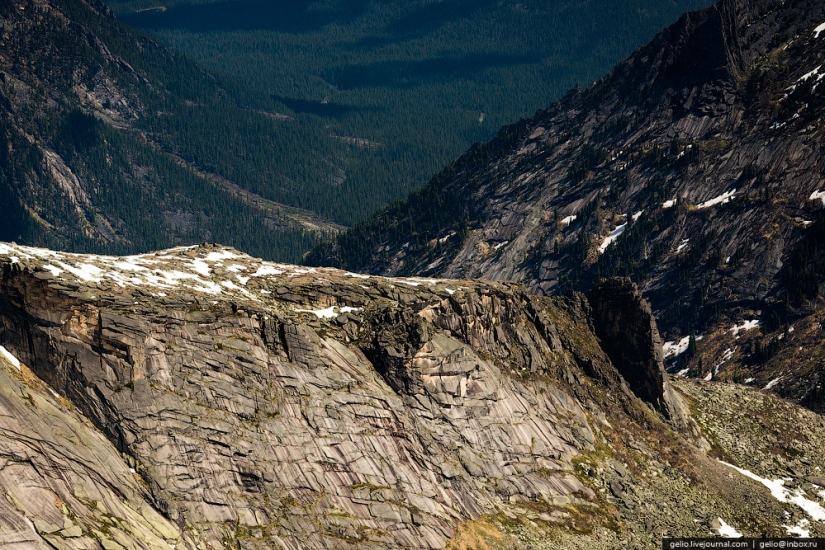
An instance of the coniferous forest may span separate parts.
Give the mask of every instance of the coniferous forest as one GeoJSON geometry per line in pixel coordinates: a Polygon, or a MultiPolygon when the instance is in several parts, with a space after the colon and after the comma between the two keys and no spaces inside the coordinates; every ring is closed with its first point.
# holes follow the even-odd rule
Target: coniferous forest
{"type": "Polygon", "coordinates": [[[586,85],[684,11],[704,6],[706,1],[684,0],[661,3],[649,0],[580,2],[457,0],[429,2],[315,0],[284,3],[253,0],[214,2],[158,2],[147,0],[112,0],[107,7],[78,0],[56,0],[55,4],[71,21],[12,13],[28,31],[3,33],[10,54],[0,69],[10,76],[0,85],[10,104],[0,128],[11,152],[1,166],[0,185],[10,215],[0,222],[0,239],[85,251],[132,252],[207,240],[219,241],[269,259],[295,261],[318,240],[417,189],[474,142],[489,140],[501,126],[546,106],[573,86],[586,85]],[[63,170],[50,155],[55,155],[76,178],[80,191],[68,192],[63,170]]]}

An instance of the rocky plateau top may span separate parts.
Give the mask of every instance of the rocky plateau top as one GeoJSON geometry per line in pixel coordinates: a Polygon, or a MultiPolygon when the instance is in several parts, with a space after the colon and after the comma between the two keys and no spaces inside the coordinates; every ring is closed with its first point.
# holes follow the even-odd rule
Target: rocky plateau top
{"type": "Polygon", "coordinates": [[[265,262],[221,246],[203,245],[129,257],[77,255],[0,243],[0,491],[0,543],[9,548],[234,548],[657,548],[661,535],[711,535],[732,527],[746,533],[825,532],[824,423],[816,414],[742,386],[670,381],[664,370],[661,341],[650,308],[627,279],[612,279],[587,296],[539,297],[512,283],[382,277],[265,262]]]}

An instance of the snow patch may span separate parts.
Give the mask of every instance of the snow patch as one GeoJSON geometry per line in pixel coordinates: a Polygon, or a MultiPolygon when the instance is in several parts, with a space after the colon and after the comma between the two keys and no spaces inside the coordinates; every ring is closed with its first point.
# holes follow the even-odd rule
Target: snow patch
{"type": "Polygon", "coordinates": [[[702,209],[722,204],[726,204],[732,199],[736,192],[736,188],[731,190],[698,205],[698,209],[702,209]]]}
{"type": "MultiPolygon", "coordinates": [[[[686,336],[679,341],[678,343],[674,341],[670,341],[663,344],[663,357],[666,358],[673,356],[677,356],[683,353],[688,349],[690,338],[690,336],[686,336]]],[[[694,340],[699,341],[703,339],[703,335],[696,335],[694,340]]]]}
{"type": "Polygon", "coordinates": [[[748,331],[761,325],[761,322],[758,320],[749,320],[751,321],[746,321],[740,326],[734,326],[729,330],[733,333],[734,337],[738,337],[738,333],[741,331],[748,331]]]}
{"type": "Polygon", "coordinates": [[[713,378],[713,372],[711,371],[702,379],[705,381],[711,381],[713,378]]]}
{"type": "Polygon", "coordinates": [[[203,276],[209,276],[211,269],[208,264],[206,264],[203,260],[199,259],[195,259],[192,263],[192,269],[199,274],[203,276]]]}
{"type": "Polygon", "coordinates": [[[789,535],[795,535],[798,537],[806,538],[810,538],[811,536],[809,529],[810,524],[809,520],[805,519],[801,519],[797,525],[793,526],[783,525],[789,535]]]}
{"type": "Polygon", "coordinates": [[[442,244],[455,235],[456,233],[453,231],[443,237],[438,239],[438,242],[442,244]]]}
{"type": "Polygon", "coordinates": [[[817,39],[822,32],[825,31],[825,23],[823,23],[814,28],[814,39],[817,39]]]}
{"type": "Polygon", "coordinates": [[[818,75],[821,65],[807,73],[798,79],[798,82],[806,81],[812,77],[817,76],[817,81],[823,78],[825,74],[818,75]]]}
{"type": "Polygon", "coordinates": [[[344,274],[345,277],[349,277],[363,279],[369,279],[370,275],[359,274],[357,273],[348,272],[344,274]]]}
{"type": "Polygon", "coordinates": [[[21,364],[19,360],[4,347],[0,345],[0,355],[4,356],[7,361],[14,366],[20,371],[21,369],[21,364]]]}
{"type": "Polygon", "coordinates": [[[52,273],[52,275],[56,277],[60,275],[63,271],[63,270],[55,266],[49,265],[44,265],[43,269],[52,273]]]}
{"type": "Polygon", "coordinates": [[[727,348],[723,353],[722,360],[715,366],[713,370],[714,374],[718,374],[720,367],[731,358],[733,354],[736,350],[736,348],[730,349],[732,348],[727,348]]]}
{"type": "Polygon", "coordinates": [[[561,225],[568,225],[570,224],[577,219],[577,215],[571,215],[562,219],[560,222],[561,225]]]}
{"type": "Polygon", "coordinates": [[[770,381],[763,389],[764,390],[769,390],[774,387],[781,381],[783,377],[781,376],[780,376],[770,381]]]}
{"type": "Polygon", "coordinates": [[[238,258],[238,255],[226,250],[218,252],[212,252],[207,255],[205,259],[210,262],[215,262],[220,261],[226,259],[231,259],[238,258]]]}
{"type": "Polygon", "coordinates": [[[751,472],[720,460],[720,463],[736,470],[743,475],[761,483],[771,491],[772,496],[780,502],[794,504],[807,513],[810,517],[816,521],[825,522],[825,509],[818,503],[806,498],[803,489],[797,488],[793,493],[784,486],[785,479],[771,480],[762,478],[751,472]]]}
{"type": "Polygon", "coordinates": [[[666,201],[662,204],[662,209],[666,209],[670,208],[674,206],[676,202],[676,198],[666,201]]]}
{"type": "Polygon", "coordinates": [[[748,378],[744,380],[746,381],[743,381],[747,384],[749,384],[755,381],[755,378],[751,377],[748,378]]]}
{"type": "Polygon", "coordinates": [[[433,279],[424,278],[418,277],[410,277],[409,280],[417,282],[424,283],[431,285],[437,284],[440,281],[433,279]]]}
{"type": "Polygon", "coordinates": [[[608,246],[617,240],[619,236],[625,232],[627,225],[627,223],[617,226],[605,239],[604,239],[599,248],[600,254],[603,254],[606,250],[608,246]]]}
{"type": "Polygon", "coordinates": [[[346,313],[360,311],[361,308],[346,306],[340,308],[340,313],[336,312],[337,306],[331,306],[327,308],[318,310],[302,309],[297,308],[293,311],[297,312],[310,313],[316,315],[320,319],[328,319],[337,317],[341,313],[346,313]]]}
{"type": "Polygon", "coordinates": [[[315,314],[319,319],[332,318],[339,316],[335,311],[335,306],[329,306],[331,307],[319,310],[299,309],[295,308],[294,312],[303,312],[315,314]]]}
{"type": "Polygon", "coordinates": [[[682,377],[686,377],[690,369],[688,368],[686,368],[676,373],[676,375],[682,377]]]}
{"type": "Polygon", "coordinates": [[[717,518],[722,526],[717,530],[720,536],[728,538],[741,538],[743,535],[734,528],[726,523],[722,518],[717,518]]]}
{"type": "Polygon", "coordinates": [[[824,209],[825,207],[825,191],[821,191],[817,190],[810,195],[809,200],[816,200],[818,199],[822,201],[823,207],[824,209]]]}
{"type": "Polygon", "coordinates": [[[642,210],[637,212],[632,215],[632,220],[635,222],[640,218],[644,211],[645,210],[642,210]]]}
{"type": "Polygon", "coordinates": [[[269,265],[263,264],[250,276],[255,277],[261,277],[271,275],[279,275],[284,273],[284,271],[273,266],[269,265]]]}
{"type": "Polygon", "coordinates": [[[676,252],[677,254],[683,250],[688,244],[689,243],[689,239],[683,239],[680,244],[677,248],[676,252]]]}

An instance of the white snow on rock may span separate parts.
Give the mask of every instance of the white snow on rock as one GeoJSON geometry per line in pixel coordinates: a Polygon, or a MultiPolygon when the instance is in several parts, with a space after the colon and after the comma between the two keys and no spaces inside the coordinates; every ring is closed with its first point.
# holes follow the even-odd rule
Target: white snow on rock
{"type": "Polygon", "coordinates": [[[604,253],[609,245],[616,241],[616,239],[626,231],[627,223],[617,226],[605,239],[604,239],[599,248],[600,255],[604,253]]]}
{"type": "Polygon", "coordinates": [[[437,284],[440,281],[433,279],[418,277],[410,277],[409,280],[412,281],[421,283],[425,283],[431,285],[437,284]]]}
{"type": "Polygon", "coordinates": [[[687,246],[689,242],[689,239],[683,239],[677,248],[676,252],[677,254],[687,246]]]}
{"type": "Polygon", "coordinates": [[[8,362],[14,366],[20,371],[21,369],[21,364],[19,360],[4,347],[0,345],[0,353],[8,362]]]}
{"type": "Polygon", "coordinates": [[[571,215],[562,219],[560,222],[561,225],[568,225],[570,224],[577,219],[577,215],[571,215]]]}
{"type": "Polygon", "coordinates": [[[814,39],[817,39],[822,32],[825,31],[825,23],[823,23],[814,28],[814,39]]]}
{"type": "Polygon", "coordinates": [[[676,198],[666,201],[662,204],[662,209],[666,209],[670,208],[674,206],[676,202],[676,198]]]}
{"type": "MultiPolygon", "coordinates": [[[[279,281],[300,276],[331,274],[368,280],[372,276],[345,272],[330,268],[313,268],[262,261],[232,249],[215,246],[180,247],[152,253],[122,257],[66,253],[0,242],[0,262],[22,262],[28,268],[60,283],[81,286],[93,300],[96,288],[140,289],[160,297],[171,295],[170,291],[202,293],[216,298],[252,300],[258,302],[266,295],[271,295],[279,281]]],[[[448,282],[430,278],[379,278],[381,280],[415,287],[423,285],[439,286],[448,282]]],[[[330,318],[322,313],[328,309],[322,310],[320,318],[330,318]]],[[[342,307],[341,312],[353,311],[342,307]]]]}
{"type": "MultiPolygon", "coordinates": [[[[688,349],[690,336],[686,336],[677,342],[673,341],[669,341],[663,344],[663,348],[664,359],[673,356],[677,356],[683,353],[688,349]]],[[[701,341],[704,335],[696,335],[695,337],[696,341],[701,341]]]]}
{"type": "Polygon", "coordinates": [[[316,315],[320,319],[328,319],[338,317],[341,313],[345,313],[359,311],[361,308],[346,306],[340,308],[339,312],[336,312],[337,306],[331,306],[327,308],[318,310],[302,309],[297,308],[293,311],[297,312],[310,313],[316,315]]]}
{"type": "Polygon", "coordinates": [[[438,239],[438,242],[442,244],[446,242],[449,239],[456,234],[454,231],[450,232],[450,233],[443,237],[438,239]]]}
{"type": "Polygon", "coordinates": [[[57,277],[58,276],[63,272],[63,270],[55,266],[50,265],[46,264],[48,265],[43,266],[43,269],[51,272],[53,276],[57,277]]]}
{"type": "Polygon", "coordinates": [[[802,82],[807,80],[817,75],[817,81],[825,77],[825,73],[821,74],[818,74],[821,67],[821,64],[811,71],[807,73],[798,79],[798,82],[802,82]]]}
{"type": "Polygon", "coordinates": [[[711,381],[713,378],[713,372],[711,371],[702,379],[705,381],[711,381]]]}
{"type": "Polygon", "coordinates": [[[722,360],[715,366],[713,370],[714,374],[718,374],[720,367],[731,358],[733,354],[736,350],[736,348],[731,349],[729,346],[723,353],[722,360]]]}
{"type": "Polygon", "coordinates": [[[315,315],[320,319],[337,317],[339,314],[335,312],[335,306],[329,306],[331,307],[319,310],[299,309],[297,308],[293,311],[298,312],[311,313],[315,315]]]}
{"type": "Polygon", "coordinates": [[[793,526],[783,525],[789,535],[795,535],[798,537],[806,538],[810,538],[811,536],[809,529],[810,524],[809,520],[805,519],[801,519],[797,525],[793,526]]]}
{"type": "Polygon", "coordinates": [[[632,215],[632,220],[635,222],[640,218],[644,211],[645,210],[642,210],[637,212],[632,215]]]}
{"type": "Polygon", "coordinates": [[[810,195],[809,200],[816,200],[818,199],[822,201],[823,207],[824,209],[825,207],[825,191],[821,191],[817,190],[810,195]]]}
{"type": "Polygon", "coordinates": [[[769,390],[776,386],[782,379],[784,377],[780,376],[776,378],[771,380],[763,389],[764,390],[769,390]]]}
{"type": "Polygon", "coordinates": [[[714,206],[721,204],[726,204],[732,199],[736,192],[736,188],[731,190],[698,205],[697,209],[702,209],[714,206]]]}
{"type": "Polygon", "coordinates": [[[755,378],[751,377],[748,378],[744,380],[746,381],[743,381],[747,384],[749,384],[755,381],[755,378]]]}
{"type": "Polygon", "coordinates": [[[686,377],[690,369],[688,368],[686,368],[676,373],[676,375],[682,377],[686,377]]]}
{"type": "Polygon", "coordinates": [[[686,351],[689,344],[689,336],[681,339],[678,343],[674,341],[668,341],[663,344],[664,359],[672,356],[676,356],[686,351]]]}
{"type": "Polygon", "coordinates": [[[749,471],[720,460],[720,463],[736,470],[743,475],[761,483],[771,491],[772,496],[780,502],[794,504],[807,513],[814,521],[825,522],[825,509],[818,503],[806,498],[804,492],[801,488],[797,488],[793,493],[784,487],[785,479],[771,480],[759,476],[749,471]]]}
{"type": "Polygon", "coordinates": [[[721,526],[718,530],[719,535],[723,537],[730,538],[740,538],[744,536],[734,528],[726,523],[722,518],[718,518],[719,523],[720,522],[721,526]]]}
{"type": "Polygon", "coordinates": [[[279,275],[284,273],[284,270],[279,269],[274,266],[270,265],[261,265],[256,272],[252,274],[252,277],[262,277],[272,275],[279,275]]]}
{"type": "Polygon", "coordinates": [[[751,321],[746,321],[740,326],[734,326],[729,330],[733,333],[734,337],[738,337],[738,333],[741,331],[748,331],[761,325],[761,322],[758,320],[749,320],[751,321]]]}
{"type": "Polygon", "coordinates": [[[192,266],[193,270],[200,274],[204,276],[209,276],[211,271],[211,267],[203,261],[199,259],[197,259],[192,262],[192,266]]]}
{"type": "Polygon", "coordinates": [[[217,262],[226,259],[232,259],[240,257],[236,254],[227,250],[217,252],[213,252],[208,254],[205,259],[210,262],[217,262]]]}

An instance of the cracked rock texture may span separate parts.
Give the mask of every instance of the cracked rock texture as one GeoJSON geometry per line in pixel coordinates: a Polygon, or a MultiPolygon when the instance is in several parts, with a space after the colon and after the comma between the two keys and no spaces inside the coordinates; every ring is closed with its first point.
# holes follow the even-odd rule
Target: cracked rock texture
{"type": "MultiPolygon", "coordinates": [[[[709,446],[699,424],[684,418],[670,425],[645,402],[672,416],[667,377],[659,370],[661,351],[649,310],[630,284],[616,280],[618,302],[575,294],[562,298],[533,297],[518,285],[472,281],[387,278],[269,263],[217,246],[182,248],[129,257],[83,256],[0,243],[0,344],[22,363],[20,370],[4,358],[2,416],[0,482],[11,527],[0,532],[10,542],[64,548],[249,548],[443,548],[482,522],[507,542],[549,531],[617,541],[635,531],[642,546],[655,541],[658,526],[685,533],[704,533],[674,492],[657,494],[658,476],[676,488],[689,486],[694,461],[712,471],[727,471],[706,455],[709,446]],[[646,490],[671,507],[651,529],[620,507],[632,507],[646,490]],[[604,342],[614,333],[638,337],[637,353],[618,358],[604,342]],[[618,318],[636,327],[604,328],[614,306],[622,310],[618,318]],[[601,475],[606,464],[635,473],[601,475]]],[[[713,479],[695,490],[696,497],[745,514],[749,502],[738,493],[728,501],[713,479]]],[[[775,506],[763,522],[781,522],[783,509],[775,506]]]]}
{"type": "MultiPolygon", "coordinates": [[[[494,140],[473,147],[407,201],[374,216],[310,254],[309,263],[382,274],[480,278],[521,282],[532,292],[551,295],[570,289],[591,290],[603,276],[631,276],[650,303],[666,340],[675,341],[754,319],[763,320],[765,342],[776,335],[776,327],[804,317],[821,318],[825,247],[823,125],[825,110],[825,31],[825,4],[819,0],[722,0],[704,10],[688,13],[592,85],[570,91],[564,98],[534,116],[502,129],[494,140]]],[[[763,386],[784,372],[786,378],[772,389],[818,410],[825,410],[820,361],[784,361],[756,368],[747,351],[725,359],[722,348],[691,364],[697,375],[742,380],[752,377],[763,386]],[[723,360],[722,371],[710,373],[723,360]]]]}

